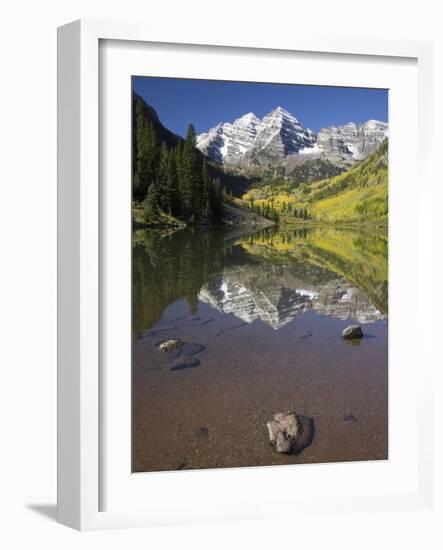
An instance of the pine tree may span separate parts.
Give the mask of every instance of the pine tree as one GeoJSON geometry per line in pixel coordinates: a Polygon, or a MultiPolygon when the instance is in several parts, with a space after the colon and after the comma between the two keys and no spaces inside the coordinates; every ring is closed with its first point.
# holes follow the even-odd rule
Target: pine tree
{"type": "Polygon", "coordinates": [[[154,130],[151,123],[143,123],[139,129],[137,141],[137,170],[139,181],[138,190],[138,194],[135,198],[142,201],[146,195],[150,185],[155,179],[155,170],[158,160],[158,145],[154,130]]]}
{"type": "Polygon", "coordinates": [[[175,150],[170,152],[168,159],[167,174],[167,189],[169,194],[170,206],[170,210],[169,212],[176,216],[179,212],[179,202],[177,186],[177,174],[176,157],[175,150]]]}
{"type": "Polygon", "coordinates": [[[139,191],[140,179],[138,173],[138,160],[139,144],[141,141],[142,133],[146,123],[142,101],[138,97],[135,104],[135,122],[133,132],[133,145],[132,149],[133,155],[133,165],[134,171],[133,175],[134,189],[134,196],[139,191]]]}
{"type": "Polygon", "coordinates": [[[190,217],[192,221],[201,214],[201,205],[199,200],[200,196],[201,176],[201,172],[199,164],[199,158],[196,147],[196,136],[194,126],[190,123],[187,133],[182,152],[182,173],[179,182],[179,188],[182,200],[183,214],[190,217]]]}
{"type": "Polygon", "coordinates": [[[159,198],[157,188],[154,182],[149,187],[147,195],[144,204],[143,213],[145,222],[149,223],[154,221],[158,218],[159,214],[159,198]]]}
{"type": "MultiPolygon", "coordinates": [[[[156,219],[162,211],[191,223],[204,219],[214,221],[220,220],[222,213],[221,204],[228,199],[225,189],[221,188],[220,179],[212,180],[204,157],[196,147],[196,136],[194,126],[190,123],[185,140],[179,140],[177,146],[170,149],[165,143],[160,143],[153,122],[147,119],[145,106],[143,100],[137,99],[135,105],[133,139],[133,200],[142,204],[146,221],[150,222],[156,219]]],[[[232,191],[228,194],[232,198],[232,191]]]]}
{"type": "Polygon", "coordinates": [[[202,163],[201,184],[201,195],[200,199],[202,207],[202,213],[205,218],[209,220],[212,216],[212,213],[210,197],[210,180],[207,169],[206,160],[205,158],[202,163]]]}
{"type": "Polygon", "coordinates": [[[138,171],[135,171],[133,178],[133,199],[137,199],[142,196],[142,192],[140,184],[140,180],[139,176],[138,171]]]}
{"type": "Polygon", "coordinates": [[[222,213],[221,206],[223,201],[222,198],[222,191],[220,187],[220,182],[219,178],[213,179],[215,180],[210,180],[209,189],[209,204],[210,214],[213,220],[220,219],[222,213]]]}
{"type": "Polygon", "coordinates": [[[169,158],[170,154],[168,149],[165,143],[163,143],[161,148],[158,172],[158,177],[157,182],[158,186],[159,200],[160,205],[163,211],[171,213],[171,203],[172,201],[171,190],[169,187],[168,175],[169,167],[169,158]]]}

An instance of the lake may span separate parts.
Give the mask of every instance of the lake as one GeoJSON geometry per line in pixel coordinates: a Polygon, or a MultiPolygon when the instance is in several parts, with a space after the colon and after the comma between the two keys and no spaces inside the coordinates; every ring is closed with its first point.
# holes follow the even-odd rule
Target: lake
{"type": "Polygon", "coordinates": [[[133,236],[132,463],[133,472],[388,459],[388,241],[386,231],[379,229],[348,229],[298,226],[249,232],[239,229],[187,229],[169,233],[150,230],[135,232],[133,236]],[[302,432],[300,444],[292,454],[280,454],[270,445],[266,424],[276,412],[295,411],[301,420],[302,432]],[[342,339],[342,329],[351,324],[361,324],[364,334],[364,339],[349,341],[342,339]],[[169,339],[180,339],[184,346],[167,354],[159,350],[158,344],[169,339]]]}

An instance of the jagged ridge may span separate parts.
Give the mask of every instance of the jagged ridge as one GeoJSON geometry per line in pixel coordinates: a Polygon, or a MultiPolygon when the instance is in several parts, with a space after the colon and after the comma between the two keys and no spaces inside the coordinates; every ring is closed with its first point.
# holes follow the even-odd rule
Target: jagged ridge
{"type": "Polygon", "coordinates": [[[253,113],[248,113],[237,119],[233,123],[223,122],[197,137],[197,147],[216,162],[230,169],[244,170],[249,168],[259,170],[283,164],[288,175],[300,164],[318,159],[343,168],[347,168],[358,160],[362,160],[375,151],[388,134],[388,125],[382,121],[370,120],[362,124],[350,123],[340,126],[332,126],[321,129],[317,135],[309,128],[305,128],[295,116],[279,106],[266,115],[261,120],[253,113]]]}

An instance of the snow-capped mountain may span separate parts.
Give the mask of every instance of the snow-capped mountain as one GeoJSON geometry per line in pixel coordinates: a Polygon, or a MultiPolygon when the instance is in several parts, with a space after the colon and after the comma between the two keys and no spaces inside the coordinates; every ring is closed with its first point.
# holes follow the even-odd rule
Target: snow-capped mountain
{"type": "Polygon", "coordinates": [[[388,135],[388,124],[375,120],[370,120],[362,124],[349,123],[342,126],[334,126],[321,129],[317,136],[318,149],[327,152],[338,152],[345,155],[350,155],[356,160],[360,160],[366,157],[377,149],[380,144],[388,135]]]}
{"type": "Polygon", "coordinates": [[[285,163],[289,158],[291,166],[313,158],[321,158],[340,165],[351,164],[366,157],[375,150],[388,135],[388,124],[379,121],[370,120],[362,124],[349,123],[345,125],[322,128],[317,135],[311,130],[304,127],[296,117],[281,107],[278,107],[260,119],[252,113],[248,113],[237,119],[232,123],[224,122],[197,136],[197,147],[218,163],[230,167],[267,167],[285,163]]]}
{"type": "Polygon", "coordinates": [[[220,123],[206,133],[200,134],[197,138],[197,147],[203,152],[220,164],[225,162],[230,163],[235,163],[240,160],[245,153],[250,149],[256,138],[258,129],[261,122],[253,113],[248,113],[232,122],[220,123]]]}
{"type": "Polygon", "coordinates": [[[304,128],[296,118],[287,111],[280,107],[278,107],[262,118],[257,127],[256,136],[251,146],[244,154],[244,158],[262,165],[264,161],[277,161],[290,155],[297,153],[302,149],[312,147],[316,141],[315,135],[310,129],[304,128]]]}
{"type": "Polygon", "coordinates": [[[248,113],[237,119],[232,123],[227,122],[219,124],[206,133],[200,134],[197,138],[197,147],[203,152],[220,164],[235,165],[242,161],[265,161],[280,160],[291,154],[297,153],[301,149],[315,145],[315,135],[311,130],[304,128],[298,120],[291,114],[279,106],[265,116],[261,120],[252,113],[248,113]]]}

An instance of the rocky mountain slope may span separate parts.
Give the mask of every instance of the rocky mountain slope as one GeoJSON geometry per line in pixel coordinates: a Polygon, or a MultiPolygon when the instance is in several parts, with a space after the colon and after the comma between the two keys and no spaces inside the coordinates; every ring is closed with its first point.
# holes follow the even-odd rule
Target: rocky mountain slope
{"type": "Polygon", "coordinates": [[[334,126],[321,129],[317,136],[317,143],[318,147],[321,151],[333,153],[338,153],[342,155],[351,155],[354,160],[362,160],[375,151],[388,134],[388,124],[375,120],[370,120],[362,124],[349,123],[342,126],[334,126]]]}
{"type": "Polygon", "coordinates": [[[388,124],[372,119],[362,124],[351,123],[341,126],[332,126],[321,129],[318,134],[303,126],[296,117],[281,107],[277,107],[261,119],[252,113],[248,113],[237,119],[232,123],[224,122],[197,136],[197,147],[227,171],[259,176],[269,176],[269,170],[278,168],[279,175],[294,175],[298,178],[299,167],[308,162],[311,167],[308,177],[315,179],[319,173],[321,177],[334,176],[332,167],[338,167],[340,171],[347,169],[357,161],[362,160],[375,151],[388,134],[388,124]]]}

